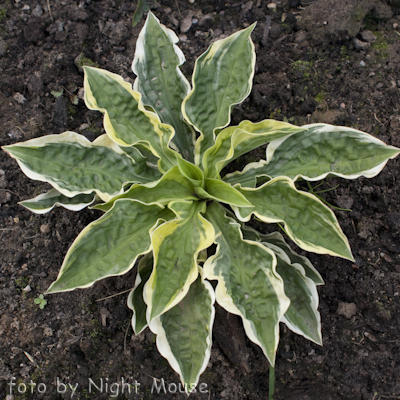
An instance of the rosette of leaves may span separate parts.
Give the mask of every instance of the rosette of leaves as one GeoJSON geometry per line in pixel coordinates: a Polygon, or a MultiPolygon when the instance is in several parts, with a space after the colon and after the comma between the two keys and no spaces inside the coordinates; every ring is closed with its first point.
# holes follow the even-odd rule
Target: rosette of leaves
{"type": "Polygon", "coordinates": [[[186,58],[177,46],[178,37],[150,13],[139,36],[132,68],[137,77],[133,87],[118,75],[98,68],[84,67],[85,105],[103,113],[105,133],[93,142],[74,132],[46,136],[4,147],[29,178],[50,183],[55,189],[20,204],[37,213],[47,212],[57,205],[77,211],[89,205],[105,214],[84,229],[69,249],[56,281],[48,289],[47,294],[89,287],[99,280],[111,276],[122,275],[133,268],[139,257],[136,281],[128,298],[128,306],[133,310],[132,327],[137,334],[148,326],[156,335],[157,347],[180,377],[188,393],[193,390],[209,362],[215,301],[228,311],[241,317],[247,337],[259,346],[273,366],[279,339],[279,323],[284,322],[290,329],[314,342],[322,344],[317,288],[324,281],[308,259],[295,253],[279,233],[264,235],[244,225],[253,216],[266,223],[282,223],[290,239],[302,249],[353,260],[349,244],[333,212],[313,194],[295,188],[298,180],[316,181],[332,175],[350,179],[375,176],[400,150],[356,129],[314,123],[301,127],[269,119],[256,123],[245,121],[236,126],[229,126],[233,106],[242,102],[250,94],[255,64],[255,52],[251,37],[253,25],[211,45],[196,61],[191,85],[179,68],[186,58]],[[231,162],[263,144],[267,146],[265,159],[248,164],[243,170],[223,175],[222,170],[231,162]]]}

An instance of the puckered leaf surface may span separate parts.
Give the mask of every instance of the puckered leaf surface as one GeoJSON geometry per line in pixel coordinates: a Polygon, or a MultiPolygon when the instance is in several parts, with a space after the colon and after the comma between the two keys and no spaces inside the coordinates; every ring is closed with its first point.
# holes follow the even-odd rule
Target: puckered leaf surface
{"type": "Polygon", "coordinates": [[[48,212],[57,206],[61,206],[69,210],[74,211],[79,211],[93,203],[95,199],[95,193],[87,194],[83,194],[77,195],[71,198],[63,195],[55,189],[52,189],[46,193],[38,195],[37,197],[27,200],[18,203],[22,205],[31,211],[37,214],[43,214],[48,212]]]}
{"type": "Polygon", "coordinates": [[[150,235],[160,220],[170,220],[174,215],[168,208],[164,209],[157,205],[147,205],[134,200],[122,199],[115,202],[113,208],[97,220],[88,225],[78,236],[67,253],[57,279],[50,287],[46,293],[69,291],[78,288],[88,287],[98,280],[111,276],[122,275],[132,268],[138,256],[149,252],[151,248],[150,235]]]}
{"type": "Polygon", "coordinates": [[[377,175],[383,168],[388,160],[397,156],[400,150],[392,146],[387,145],[371,135],[351,128],[321,124],[312,124],[303,126],[304,131],[292,135],[286,138],[279,139],[270,143],[267,150],[267,163],[264,168],[265,173],[271,177],[286,176],[294,180],[301,177],[307,180],[320,180],[331,174],[349,179],[353,179],[363,176],[370,178],[377,175]]]}
{"type": "Polygon", "coordinates": [[[149,12],[146,22],[140,34],[136,46],[135,57],[133,61],[132,68],[137,77],[134,83],[134,90],[141,93],[143,104],[150,106],[156,111],[162,122],[169,124],[175,128],[175,134],[173,141],[184,158],[190,161],[194,162],[194,132],[184,121],[181,111],[181,103],[190,90],[190,85],[178,67],[186,61],[182,52],[177,46],[178,38],[174,32],[161,24],[153,14],[149,12]]]}
{"type": "Polygon", "coordinates": [[[149,182],[146,166],[142,164],[134,164],[133,159],[129,157],[113,142],[105,135],[100,136],[92,143],[83,136],[73,132],[66,132],[59,135],[50,135],[20,143],[3,147],[12,157],[16,159],[22,171],[31,179],[48,182],[66,197],[73,197],[79,194],[88,194],[95,191],[103,201],[107,201],[113,196],[122,193],[124,185],[131,182],[149,182]]]}
{"type": "Polygon", "coordinates": [[[200,134],[195,146],[195,161],[198,166],[204,152],[214,144],[215,131],[228,125],[230,121],[230,113],[233,105],[241,103],[250,93],[254,74],[255,60],[254,46],[250,36],[255,24],[247,28],[235,33],[227,38],[217,41],[211,45],[207,51],[196,60],[192,81],[193,89],[184,100],[182,106],[182,112],[187,121],[191,123],[200,134]]]}
{"type": "Polygon", "coordinates": [[[262,160],[260,161],[247,164],[245,168],[241,171],[237,171],[228,174],[223,177],[223,181],[229,184],[234,185],[240,185],[244,188],[246,187],[250,188],[254,188],[258,182],[258,178],[261,177],[265,178],[263,182],[270,180],[267,176],[265,171],[265,167],[266,161],[262,160]]]}
{"type": "Polygon", "coordinates": [[[210,358],[212,339],[212,328],[214,319],[215,311],[213,306],[215,299],[214,291],[210,283],[202,279],[200,274],[196,280],[192,283],[188,292],[184,298],[174,307],[155,319],[150,324],[150,328],[157,336],[156,341],[157,347],[161,355],[167,359],[171,366],[179,375],[187,393],[188,393],[197,385],[200,375],[206,368],[210,358]]]}
{"type": "Polygon", "coordinates": [[[174,130],[172,126],[162,123],[156,114],[145,109],[142,102],[140,93],[132,90],[131,85],[118,75],[104,70],[92,67],[84,67],[85,75],[84,81],[85,95],[85,103],[89,109],[101,111],[104,115],[104,127],[111,139],[121,146],[131,146],[138,143],[145,145],[160,159],[159,166],[162,171],[166,171],[176,164],[176,158],[178,154],[169,147],[169,143],[174,135],[174,130]]]}
{"type": "Polygon", "coordinates": [[[242,221],[248,221],[253,213],[264,222],[270,223],[283,222],[290,237],[295,243],[305,250],[321,254],[328,254],[353,260],[348,241],[343,233],[333,212],[312,194],[297,190],[292,180],[286,177],[276,178],[256,189],[236,187],[252,204],[253,208],[235,208],[236,216],[242,221]]]}
{"type": "Polygon", "coordinates": [[[200,251],[211,246],[214,240],[214,227],[199,213],[205,213],[205,202],[178,201],[169,203],[169,207],[178,217],[161,225],[152,233],[151,237],[154,259],[154,268],[151,276],[144,289],[144,299],[147,305],[147,318],[149,322],[173,307],[181,301],[187,293],[191,284],[195,281],[198,275],[197,257],[200,251]]]}
{"type": "Polygon", "coordinates": [[[133,311],[132,322],[132,327],[136,335],[143,331],[147,326],[146,314],[147,306],[144,301],[143,296],[143,289],[151,274],[153,267],[153,259],[151,251],[145,255],[139,262],[137,274],[134,287],[130,293],[127,300],[128,307],[133,311]]]}
{"type": "Polygon", "coordinates": [[[243,121],[237,126],[231,126],[224,129],[218,134],[215,144],[206,151],[203,158],[203,164],[206,176],[210,178],[218,178],[221,170],[229,163],[244,154],[260,146],[282,137],[295,133],[302,129],[296,126],[284,122],[268,119],[257,123],[253,123],[249,121],[243,121]]]}
{"type": "Polygon", "coordinates": [[[150,150],[147,149],[142,146],[140,149],[134,146],[125,147],[119,146],[122,151],[131,158],[132,158],[135,164],[137,164],[137,168],[141,167],[142,174],[145,178],[140,181],[141,183],[152,182],[157,180],[161,178],[162,174],[159,170],[157,166],[158,158],[153,155],[150,150]]]}
{"type": "Polygon", "coordinates": [[[280,249],[280,251],[274,251],[279,253],[283,252],[290,261],[290,264],[293,265],[297,264],[302,267],[305,271],[306,276],[312,280],[316,285],[323,285],[324,283],[323,279],[317,269],[313,266],[308,258],[300,255],[291,249],[291,247],[287,244],[282,235],[278,232],[274,232],[270,234],[262,234],[257,232],[259,236],[261,241],[265,244],[267,243],[276,247],[280,249]]]}
{"type": "Polygon", "coordinates": [[[318,309],[318,294],[315,282],[311,279],[307,277],[305,269],[298,263],[292,263],[286,251],[273,243],[279,241],[275,233],[268,235],[263,235],[265,240],[262,243],[267,247],[274,251],[277,257],[277,273],[283,278],[285,293],[291,301],[290,305],[282,320],[294,332],[301,335],[314,342],[321,345],[322,342],[320,316],[318,309]]]}
{"type": "Polygon", "coordinates": [[[258,242],[243,239],[238,223],[225,215],[224,209],[215,203],[207,207],[206,218],[212,222],[216,230],[215,242],[218,246],[216,254],[209,258],[204,265],[205,278],[218,280],[218,285],[216,291],[216,301],[229,312],[238,315],[242,318],[245,330],[250,340],[259,345],[272,365],[274,365],[275,355],[279,340],[279,323],[290,303],[284,292],[283,281],[276,272],[276,258],[273,252],[258,242]]]}

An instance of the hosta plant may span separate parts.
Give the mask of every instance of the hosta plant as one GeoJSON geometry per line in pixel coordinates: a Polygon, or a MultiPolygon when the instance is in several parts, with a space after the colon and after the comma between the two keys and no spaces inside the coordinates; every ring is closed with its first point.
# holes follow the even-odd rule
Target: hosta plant
{"type": "Polygon", "coordinates": [[[353,260],[349,244],[330,208],[311,193],[296,188],[297,180],[316,181],[332,175],[350,179],[375,176],[400,150],[356,129],[314,123],[300,127],[283,122],[267,119],[257,123],[243,121],[237,126],[229,126],[233,106],[242,102],[250,94],[255,65],[255,50],[250,36],[254,25],[212,44],[196,61],[191,85],[179,69],[185,58],[177,46],[178,38],[150,13],[139,36],[132,68],[137,77],[133,87],[118,75],[101,69],[85,67],[84,85],[86,106],[103,113],[105,133],[92,142],[74,132],[46,136],[4,147],[28,177],[52,184],[53,190],[20,204],[37,213],[44,213],[57,206],[79,211],[88,205],[105,213],[81,232],[68,251],[56,281],[48,289],[47,293],[63,292],[91,286],[100,279],[124,274],[134,267],[139,258],[136,280],[128,299],[128,307],[133,310],[132,325],[136,335],[147,327],[156,335],[157,348],[180,376],[188,394],[194,389],[209,362],[215,301],[229,312],[240,316],[248,338],[259,346],[273,366],[279,339],[279,323],[284,322],[289,329],[321,345],[321,332],[317,288],[324,281],[308,259],[295,253],[280,233],[263,234],[243,224],[254,217],[266,223],[281,223],[288,237],[303,250],[353,260]],[[242,170],[225,174],[224,169],[228,164],[256,148],[267,144],[265,159],[246,165],[242,170]]]}

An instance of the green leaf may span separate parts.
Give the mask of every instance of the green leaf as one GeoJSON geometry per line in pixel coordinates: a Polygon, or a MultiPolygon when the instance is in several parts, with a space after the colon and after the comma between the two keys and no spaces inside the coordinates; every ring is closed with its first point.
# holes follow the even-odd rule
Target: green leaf
{"type": "Polygon", "coordinates": [[[206,217],[216,228],[215,242],[218,246],[215,255],[209,258],[204,265],[205,278],[218,280],[218,285],[216,289],[216,301],[229,312],[238,315],[242,318],[246,333],[250,340],[259,345],[272,365],[275,361],[275,354],[279,340],[279,322],[289,306],[289,301],[284,292],[283,281],[276,272],[276,258],[273,252],[257,242],[243,239],[239,224],[234,220],[226,216],[221,206],[214,203],[207,207],[206,217]]]}
{"type": "Polygon", "coordinates": [[[228,204],[237,206],[242,207],[252,207],[252,204],[247,200],[244,195],[231,186],[220,180],[216,179],[205,179],[205,191],[209,194],[209,198],[228,204]]]}
{"type": "Polygon", "coordinates": [[[215,144],[206,151],[203,158],[203,163],[205,175],[210,178],[218,178],[221,170],[229,163],[246,153],[256,148],[279,138],[284,137],[303,129],[287,123],[268,119],[258,123],[253,123],[249,121],[242,121],[239,125],[226,128],[218,134],[215,144]]]}
{"type": "Polygon", "coordinates": [[[143,331],[147,326],[146,313],[147,307],[144,301],[143,296],[143,289],[151,274],[153,267],[153,260],[152,253],[148,253],[139,261],[138,270],[134,287],[130,293],[127,300],[128,307],[133,311],[132,322],[132,327],[136,335],[143,331]]]}
{"type": "Polygon", "coordinates": [[[240,185],[243,187],[254,188],[258,182],[257,178],[261,177],[265,177],[267,174],[265,166],[267,161],[262,160],[260,161],[247,164],[245,168],[241,171],[237,171],[228,174],[223,177],[223,181],[229,184],[234,185],[240,185]]]}
{"type": "Polygon", "coordinates": [[[320,317],[318,310],[318,294],[315,283],[307,277],[303,268],[297,264],[291,265],[289,259],[283,251],[280,251],[280,248],[267,244],[267,247],[272,249],[275,253],[277,257],[277,272],[282,278],[284,282],[284,287],[285,293],[291,301],[290,305],[282,320],[292,331],[303,336],[308,339],[322,346],[322,339],[320,317]]]}
{"type": "Polygon", "coordinates": [[[179,169],[183,176],[184,176],[191,181],[194,186],[204,186],[204,174],[202,170],[197,166],[183,159],[178,159],[177,161],[179,169]]]}
{"type": "Polygon", "coordinates": [[[124,198],[137,200],[147,204],[152,203],[156,203],[160,205],[167,205],[170,201],[177,200],[197,200],[193,185],[186,177],[182,175],[177,167],[173,167],[158,181],[142,185],[136,184],[124,193],[113,198],[105,204],[100,204],[93,207],[92,208],[101,210],[105,212],[109,210],[116,200],[124,198]]]}
{"type": "Polygon", "coordinates": [[[196,281],[192,283],[188,292],[184,298],[175,306],[150,323],[150,328],[157,336],[156,341],[157,347],[161,355],[167,359],[171,366],[180,376],[185,389],[188,394],[192,391],[199,381],[199,376],[206,368],[210,358],[212,339],[212,328],[214,319],[215,311],[213,306],[215,299],[214,291],[210,283],[206,281],[199,275],[196,281]]]}
{"type": "Polygon", "coordinates": [[[270,245],[276,247],[280,249],[279,251],[275,249],[275,253],[279,253],[283,252],[290,261],[289,263],[292,265],[297,265],[302,267],[305,271],[306,276],[312,280],[316,285],[323,285],[324,283],[323,279],[320,274],[316,269],[311,263],[308,258],[300,255],[293,251],[290,247],[285,241],[282,235],[278,232],[274,232],[270,234],[264,234],[258,233],[259,237],[263,244],[269,247],[270,245]]]}
{"type": "Polygon", "coordinates": [[[145,109],[142,103],[140,93],[132,90],[131,85],[118,75],[101,69],[90,67],[84,67],[84,73],[85,103],[89,109],[101,111],[104,115],[104,127],[111,139],[121,146],[131,146],[139,143],[146,146],[155,155],[160,158],[159,165],[160,170],[164,172],[176,164],[177,153],[167,146],[174,135],[174,129],[170,125],[161,123],[159,117],[154,113],[145,109]]]}
{"type": "Polygon", "coordinates": [[[67,253],[57,279],[50,287],[46,293],[69,291],[78,288],[85,288],[91,286],[95,282],[106,277],[124,274],[132,268],[138,256],[151,251],[151,243],[150,236],[160,220],[170,220],[174,216],[169,209],[163,209],[157,205],[147,205],[134,200],[123,199],[115,202],[113,208],[97,220],[88,225],[78,236],[67,253]]]}
{"type": "Polygon", "coordinates": [[[161,178],[162,174],[159,170],[157,166],[158,159],[148,150],[144,148],[137,149],[135,146],[125,147],[120,146],[120,149],[128,156],[133,160],[136,166],[140,170],[141,178],[141,183],[153,182],[161,178]]]}
{"type": "Polygon", "coordinates": [[[152,0],[138,0],[138,3],[135,11],[132,18],[132,27],[134,27],[139,23],[143,16],[146,11],[147,13],[150,9],[150,5],[152,0]]]}
{"type": "Polygon", "coordinates": [[[324,178],[328,175],[336,175],[350,180],[362,176],[369,178],[376,176],[384,167],[388,159],[396,157],[400,153],[400,149],[387,145],[373,136],[351,128],[335,126],[324,124],[312,124],[301,127],[305,130],[294,135],[271,142],[267,150],[267,164],[264,169],[270,177],[287,176],[296,181],[300,176],[307,180],[319,180],[324,178]]]}
{"type": "Polygon", "coordinates": [[[142,164],[134,164],[132,158],[128,157],[120,148],[105,135],[100,136],[92,143],[83,136],[73,132],[66,132],[59,135],[50,135],[20,143],[3,147],[11,156],[16,159],[21,169],[29,178],[50,183],[54,187],[64,196],[73,197],[79,194],[89,194],[94,191],[103,201],[107,201],[112,197],[122,192],[125,185],[132,182],[148,182],[147,177],[142,164]]]}
{"type": "Polygon", "coordinates": [[[55,189],[51,189],[51,190],[34,198],[27,200],[19,202],[20,204],[36,214],[42,214],[46,213],[50,211],[57,206],[61,206],[69,210],[74,211],[79,211],[93,203],[95,199],[95,193],[87,194],[83,194],[77,195],[71,198],[67,197],[63,195],[55,189]]]}
{"type": "Polygon", "coordinates": [[[276,178],[256,189],[236,187],[254,206],[254,208],[235,208],[236,216],[242,221],[248,221],[253,213],[264,222],[271,223],[284,222],[287,234],[297,245],[305,250],[321,254],[328,254],[354,260],[352,256],[348,241],[341,229],[333,212],[312,194],[297,190],[292,180],[284,177],[276,178]]]}
{"type": "Polygon", "coordinates": [[[254,24],[249,27],[234,34],[225,39],[217,41],[211,45],[207,51],[196,60],[192,81],[193,89],[184,100],[182,106],[182,111],[185,118],[200,134],[195,146],[195,163],[199,165],[204,152],[213,145],[216,131],[228,125],[230,121],[231,106],[241,103],[250,93],[254,74],[255,60],[254,46],[250,35],[255,26],[254,24]]]}
{"type": "Polygon", "coordinates": [[[134,85],[134,90],[141,93],[143,104],[151,107],[156,111],[162,122],[173,126],[175,130],[173,141],[184,158],[192,162],[194,161],[194,133],[192,128],[184,122],[181,107],[183,100],[190,90],[190,85],[178,67],[186,61],[182,51],[177,47],[178,38],[174,32],[162,25],[156,17],[150,12],[136,44],[135,56],[132,66],[133,71],[137,76],[134,85]]]}
{"type": "Polygon", "coordinates": [[[173,307],[181,301],[187,293],[191,284],[196,280],[198,273],[197,258],[200,251],[211,246],[214,240],[214,228],[200,213],[205,212],[205,202],[197,202],[181,201],[169,203],[169,208],[177,215],[176,219],[166,222],[158,227],[151,236],[155,267],[151,276],[145,287],[144,298],[147,305],[147,321],[149,322],[173,307]]]}

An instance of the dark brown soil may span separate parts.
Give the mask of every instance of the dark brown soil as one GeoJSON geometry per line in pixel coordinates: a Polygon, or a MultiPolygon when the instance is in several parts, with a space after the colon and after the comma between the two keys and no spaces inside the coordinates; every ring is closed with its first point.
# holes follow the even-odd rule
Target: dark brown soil
{"type": "MultiPolygon", "coordinates": [[[[103,280],[89,289],[47,296],[48,303],[42,310],[33,302],[56,278],[64,256],[73,240],[84,227],[99,216],[98,212],[87,210],[77,213],[58,208],[42,216],[34,215],[16,203],[47,191],[49,185],[27,179],[13,160],[0,152],[0,397],[5,398],[14,382],[13,398],[46,399],[71,398],[71,391],[57,393],[65,384],[78,385],[73,398],[108,399],[116,390],[115,382],[139,382],[138,394],[119,394],[119,398],[146,399],[185,399],[185,394],[151,393],[154,378],[178,384],[179,378],[159,354],[150,331],[135,337],[130,326],[131,313],[126,306],[127,293],[103,299],[130,289],[134,283],[135,270],[122,277],[103,280]],[[99,387],[103,379],[103,391],[89,386],[90,378],[99,387]],[[23,384],[32,381],[38,386],[27,386],[23,395],[23,384]]],[[[372,134],[389,144],[400,146],[400,11],[398,1],[292,0],[276,1],[277,9],[268,7],[268,1],[209,0],[153,2],[153,11],[164,24],[180,34],[180,46],[188,59],[182,70],[189,78],[196,59],[214,39],[224,37],[258,20],[253,36],[256,48],[257,64],[253,92],[247,100],[233,110],[233,124],[247,118],[254,122],[267,118],[284,119],[297,124],[324,122],[350,126],[372,134]],[[353,41],[365,30],[372,31],[377,40],[370,45],[353,41]]],[[[391,160],[380,175],[370,180],[328,179],[322,188],[340,186],[323,196],[333,205],[353,210],[335,212],[351,244],[356,263],[325,256],[309,255],[324,278],[327,285],[319,288],[324,347],[320,347],[290,332],[282,325],[276,372],[276,399],[356,399],[371,400],[400,398],[400,321],[398,314],[400,299],[400,160],[391,160]]],[[[125,0],[5,0],[0,3],[0,146],[44,135],[70,130],[79,132],[92,140],[103,132],[101,114],[88,110],[76,96],[83,85],[83,75],[79,67],[78,55],[133,82],[134,76],[130,69],[137,37],[144,20],[132,29],[131,19],[137,3],[125,0]]],[[[220,311],[216,323],[211,363],[199,381],[207,385],[207,393],[194,393],[193,399],[266,399],[268,395],[268,363],[259,348],[246,339],[237,320],[220,311]]]]}

